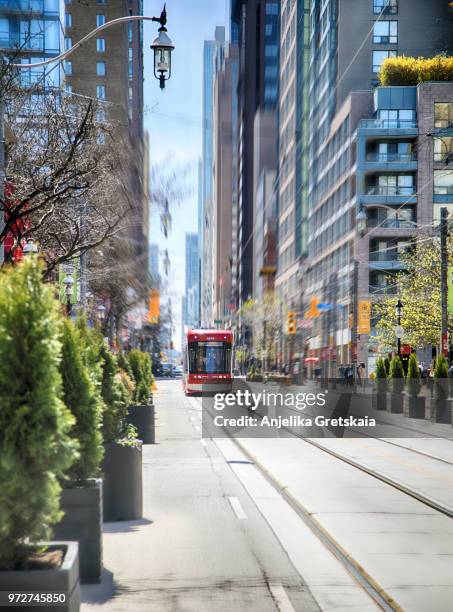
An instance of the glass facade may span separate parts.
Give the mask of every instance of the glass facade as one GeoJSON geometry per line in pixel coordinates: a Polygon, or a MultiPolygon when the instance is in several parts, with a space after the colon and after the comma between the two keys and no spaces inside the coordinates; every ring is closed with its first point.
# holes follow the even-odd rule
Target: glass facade
{"type": "MultiPolygon", "coordinates": [[[[63,29],[61,20],[64,12],[64,5],[57,0],[0,0],[0,47],[3,53],[11,56],[20,55],[22,63],[32,63],[59,55],[63,45],[63,29]]],[[[49,66],[21,71],[22,82],[26,85],[42,82],[47,86],[59,86],[61,79],[61,70],[60,66],[50,64],[49,66]]]]}

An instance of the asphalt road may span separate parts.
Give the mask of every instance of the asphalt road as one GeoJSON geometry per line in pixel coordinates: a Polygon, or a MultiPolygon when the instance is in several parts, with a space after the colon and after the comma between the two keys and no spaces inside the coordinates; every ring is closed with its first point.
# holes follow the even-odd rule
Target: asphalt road
{"type": "MultiPolygon", "coordinates": [[[[201,423],[197,411],[183,395],[180,381],[159,381],[159,390],[155,397],[158,416],[158,444],[144,447],[144,520],[128,523],[107,523],[104,529],[104,578],[101,585],[87,585],[82,588],[82,611],[95,611],[218,612],[283,612],[316,611],[320,608],[271,527],[239,479],[233,468],[243,464],[231,464],[213,442],[201,440],[201,423]]],[[[348,576],[336,584],[347,598],[353,596],[356,587],[348,576]]],[[[326,574],[328,580],[336,575],[326,574]]],[[[286,518],[277,516],[277,522],[286,518]]]]}

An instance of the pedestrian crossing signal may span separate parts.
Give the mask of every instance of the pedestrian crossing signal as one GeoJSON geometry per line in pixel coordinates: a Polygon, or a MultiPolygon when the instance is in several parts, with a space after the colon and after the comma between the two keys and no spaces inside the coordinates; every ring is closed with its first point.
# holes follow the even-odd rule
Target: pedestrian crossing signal
{"type": "Polygon", "coordinates": [[[290,335],[295,335],[297,331],[297,327],[296,314],[294,311],[288,311],[287,320],[287,334],[290,335]]]}

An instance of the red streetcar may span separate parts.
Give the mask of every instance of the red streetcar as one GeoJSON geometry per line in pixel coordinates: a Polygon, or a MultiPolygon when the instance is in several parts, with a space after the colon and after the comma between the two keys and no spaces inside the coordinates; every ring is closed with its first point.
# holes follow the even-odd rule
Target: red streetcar
{"type": "Polygon", "coordinates": [[[188,330],[186,337],[186,343],[184,349],[184,366],[183,385],[185,394],[188,395],[203,392],[228,392],[232,390],[233,377],[232,370],[233,332],[228,330],[188,330]]]}

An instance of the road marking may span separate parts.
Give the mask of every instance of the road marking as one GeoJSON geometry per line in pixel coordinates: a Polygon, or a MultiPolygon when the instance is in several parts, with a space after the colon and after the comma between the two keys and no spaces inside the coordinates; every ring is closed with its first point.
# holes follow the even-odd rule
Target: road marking
{"type": "Polygon", "coordinates": [[[280,612],[295,612],[295,610],[291,603],[285,590],[282,584],[276,583],[269,583],[269,588],[280,612]]]}
{"type": "Polygon", "coordinates": [[[247,519],[247,516],[244,511],[237,497],[230,497],[228,498],[233,509],[238,519],[242,520],[247,519]]]}

